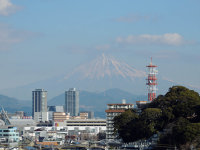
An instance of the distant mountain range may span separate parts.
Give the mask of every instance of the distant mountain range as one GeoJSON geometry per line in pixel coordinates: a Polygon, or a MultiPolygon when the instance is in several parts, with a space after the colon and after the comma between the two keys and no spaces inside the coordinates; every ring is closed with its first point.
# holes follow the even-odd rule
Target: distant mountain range
{"type": "Polygon", "coordinates": [[[28,115],[31,115],[31,101],[21,101],[15,98],[9,97],[4,95],[0,95],[0,106],[4,106],[3,107],[5,110],[6,111],[10,113],[13,113],[17,111],[22,111],[22,110],[28,113],[28,115]]]}
{"type": "Polygon", "coordinates": [[[146,74],[144,70],[139,70],[123,62],[118,61],[113,57],[102,54],[93,60],[79,66],[78,66],[72,70],[68,70],[65,74],[49,79],[37,82],[20,87],[9,89],[1,90],[0,93],[12,96],[21,99],[31,99],[31,93],[34,89],[39,88],[43,88],[48,91],[48,98],[52,98],[56,95],[58,95],[68,89],[74,87],[80,90],[91,91],[91,92],[98,91],[104,91],[108,89],[115,88],[119,88],[129,92],[137,95],[142,94],[143,95],[146,91],[145,78],[146,74]]]}
{"type": "MultiPolygon", "coordinates": [[[[49,105],[64,105],[64,92],[70,88],[76,87],[80,92],[80,110],[89,110],[94,111],[97,115],[102,117],[106,108],[106,104],[111,103],[120,103],[122,99],[126,99],[130,103],[135,103],[136,100],[146,100],[146,96],[142,95],[147,95],[146,76],[145,71],[137,69],[123,62],[118,61],[113,57],[102,54],[93,60],[79,66],[78,66],[72,70],[68,70],[66,74],[62,74],[59,76],[30,84],[20,87],[9,89],[1,90],[0,102],[4,107],[7,111],[12,112],[19,110],[23,110],[31,114],[31,109],[32,91],[36,89],[43,88],[49,92],[47,97],[49,105]],[[9,95],[11,97],[3,96],[3,95],[9,95]],[[105,91],[103,92],[94,92],[96,91],[105,91]],[[16,98],[9,98],[14,97],[16,98]],[[25,100],[27,101],[20,101],[25,100]]],[[[171,86],[178,84],[171,80],[162,77],[158,75],[158,84],[159,93],[165,94],[171,86]]],[[[143,70],[146,70],[145,65],[143,70]]]]}
{"type": "MultiPolygon", "coordinates": [[[[129,103],[135,104],[135,101],[140,100],[146,100],[147,98],[147,96],[143,95],[135,95],[125,91],[116,88],[114,89],[110,89],[103,92],[97,93],[94,92],[80,91],[80,103],[80,111],[84,110],[85,111],[94,111],[96,116],[99,117],[105,117],[105,111],[107,107],[107,104],[112,103],[121,103],[122,101],[122,99],[126,99],[126,102],[129,103]]],[[[65,97],[64,92],[63,94],[59,95],[48,101],[48,105],[64,105],[65,101],[65,97]]]]}
{"type": "MultiPolygon", "coordinates": [[[[105,111],[107,108],[107,104],[112,103],[121,103],[122,99],[126,99],[126,102],[129,103],[135,104],[135,101],[140,100],[147,100],[147,95],[136,95],[126,91],[116,88],[112,89],[106,90],[103,92],[96,92],[80,91],[79,97],[80,101],[80,111],[92,111],[95,113],[95,117],[105,118],[105,111]]],[[[25,111],[27,115],[31,115],[32,113],[32,101],[30,100],[26,101],[18,100],[18,99],[2,95],[0,95],[0,105],[3,106],[6,111],[10,113],[13,113],[17,111],[25,111]]],[[[65,103],[65,98],[64,91],[63,93],[49,100],[48,101],[48,106],[52,106],[57,105],[57,106],[64,105],[65,103]]]]}
{"type": "MultiPolygon", "coordinates": [[[[142,95],[134,95],[128,92],[118,89],[114,88],[116,89],[110,89],[103,92],[98,93],[94,92],[80,91],[80,111],[94,111],[96,117],[105,118],[105,109],[107,108],[107,104],[112,103],[121,103],[122,99],[126,99],[127,103],[130,103],[135,104],[136,99],[137,100],[146,100],[148,96],[142,95]]],[[[27,112],[28,115],[31,115],[31,108],[32,106],[31,101],[21,101],[14,98],[11,98],[6,96],[0,95],[0,103],[4,108],[6,111],[11,112],[19,111],[21,110],[27,112]]],[[[48,103],[49,106],[56,105],[64,105],[65,101],[65,97],[63,93],[49,100],[48,103]]]]}
{"type": "MultiPolygon", "coordinates": [[[[1,94],[8,95],[19,99],[26,100],[31,100],[31,94],[34,89],[43,88],[48,91],[48,99],[51,99],[57,95],[63,93],[70,88],[76,88],[82,91],[88,91],[92,92],[99,91],[99,92],[115,88],[119,88],[134,94],[135,95],[143,95],[147,94],[146,75],[145,71],[141,70],[136,69],[136,68],[125,63],[117,60],[113,57],[102,54],[93,60],[76,67],[74,69],[66,71],[66,74],[62,74],[53,78],[40,81],[20,87],[9,89],[5,89],[0,91],[1,94]]],[[[174,85],[177,85],[177,83],[171,80],[161,77],[158,73],[158,93],[165,94],[168,90],[168,88],[174,85]]],[[[146,68],[144,65],[144,70],[146,70],[146,68]]]]}

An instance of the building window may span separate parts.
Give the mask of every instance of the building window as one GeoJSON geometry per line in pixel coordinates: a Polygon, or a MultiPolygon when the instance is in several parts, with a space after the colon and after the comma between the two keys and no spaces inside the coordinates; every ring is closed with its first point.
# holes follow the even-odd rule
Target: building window
{"type": "Polygon", "coordinates": [[[3,136],[10,136],[7,134],[3,134],[3,136]]]}

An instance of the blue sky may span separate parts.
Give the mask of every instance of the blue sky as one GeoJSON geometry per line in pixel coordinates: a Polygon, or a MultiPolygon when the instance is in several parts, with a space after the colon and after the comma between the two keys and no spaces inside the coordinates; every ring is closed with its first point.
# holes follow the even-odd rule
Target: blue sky
{"type": "Polygon", "coordinates": [[[145,66],[149,63],[151,55],[154,61],[159,67],[159,74],[167,79],[172,80],[180,84],[189,85],[200,88],[200,0],[153,0],[149,1],[143,0],[95,0],[36,0],[0,0],[0,66],[1,70],[0,79],[0,89],[16,87],[56,76],[67,72],[78,65],[96,57],[102,53],[108,54],[113,56],[120,60],[125,62],[134,67],[141,70],[146,70],[145,66]]]}

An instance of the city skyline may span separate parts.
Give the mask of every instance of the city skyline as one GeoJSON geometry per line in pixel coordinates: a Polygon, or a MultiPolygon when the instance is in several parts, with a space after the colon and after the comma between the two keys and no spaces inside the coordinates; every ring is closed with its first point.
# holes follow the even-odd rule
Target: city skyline
{"type": "Polygon", "coordinates": [[[67,72],[73,68],[94,58],[98,55],[103,53],[108,54],[131,65],[140,70],[146,70],[145,66],[149,63],[151,55],[154,61],[159,67],[159,74],[169,80],[200,89],[200,70],[199,65],[200,59],[199,42],[200,36],[199,31],[200,21],[199,17],[200,11],[199,6],[200,2],[198,0],[190,1],[164,1],[154,0],[150,2],[144,1],[98,1],[86,1],[77,3],[74,1],[55,1],[51,0],[43,1],[30,1],[22,0],[18,1],[10,0],[0,0],[0,63],[1,67],[0,90],[12,88],[15,88],[54,77],[67,72]]]}

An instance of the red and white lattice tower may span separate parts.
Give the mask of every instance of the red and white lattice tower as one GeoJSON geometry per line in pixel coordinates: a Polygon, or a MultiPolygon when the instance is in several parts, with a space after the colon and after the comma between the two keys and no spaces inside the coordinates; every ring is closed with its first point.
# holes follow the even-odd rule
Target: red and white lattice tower
{"type": "Polygon", "coordinates": [[[146,84],[148,85],[148,101],[151,101],[155,99],[156,98],[157,84],[157,79],[156,74],[157,76],[158,71],[156,70],[157,66],[152,64],[152,59],[151,57],[151,61],[149,65],[145,67],[149,68],[148,69],[148,73],[147,82],[146,84]]]}

